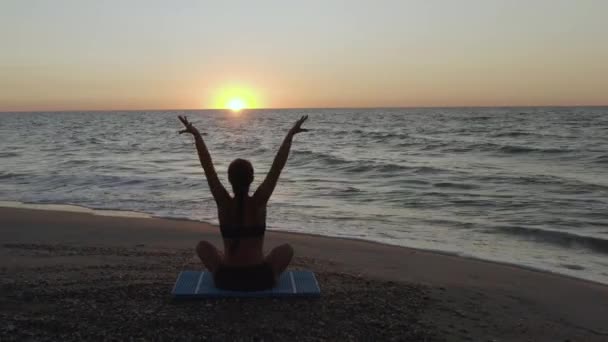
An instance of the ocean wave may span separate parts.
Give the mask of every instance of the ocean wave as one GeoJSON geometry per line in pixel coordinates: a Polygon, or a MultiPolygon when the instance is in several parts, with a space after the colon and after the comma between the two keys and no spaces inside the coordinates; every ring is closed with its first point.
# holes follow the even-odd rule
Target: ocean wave
{"type": "Polygon", "coordinates": [[[0,158],[6,158],[17,157],[21,154],[14,152],[0,152],[0,158]]]}
{"type": "Polygon", "coordinates": [[[418,145],[418,143],[411,141],[401,141],[392,145],[395,147],[410,147],[418,145]]]}
{"type": "MultiPolygon", "coordinates": [[[[522,175],[502,173],[501,174],[482,176],[472,176],[476,181],[476,183],[494,186],[497,184],[504,185],[511,185],[538,186],[543,187],[545,192],[573,195],[591,193],[596,193],[599,191],[608,191],[608,185],[571,178],[544,174],[522,175]]],[[[584,200],[582,198],[578,200],[584,200]]]]}
{"type": "Polygon", "coordinates": [[[536,228],[513,226],[499,226],[494,229],[484,231],[487,233],[505,233],[511,235],[521,236],[527,238],[532,239],[538,242],[548,243],[568,248],[581,248],[581,247],[605,254],[608,254],[608,239],[603,239],[598,237],[586,236],[576,234],[563,231],[551,230],[547,230],[536,228]]]}
{"type": "Polygon", "coordinates": [[[442,226],[453,228],[466,229],[470,229],[474,228],[477,224],[470,222],[466,222],[454,220],[442,219],[431,219],[423,221],[427,224],[442,226]]]}
{"type": "Polygon", "coordinates": [[[408,133],[400,132],[394,132],[383,130],[354,130],[353,133],[356,133],[364,137],[376,139],[396,138],[401,139],[407,138],[410,136],[408,133]]]}
{"type": "Polygon", "coordinates": [[[68,159],[70,160],[65,160],[60,163],[61,166],[66,167],[74,167],[88,164],[92,162],[91,160],[85,159],[68,159]]]}
{"type": "Polygon", "coordinates": [[[462,118],[462,121],[471,121],[475,122],[476,121],[485,121],[490,120],[494,118],[493,116],[472,116],[468,117],[462,118]]]}
{"type": "Polygon", "coordinates": [[[574,270],[585,270],[586,268],[580,265],[570,264],[561,264],[559,265],[567,269],[574,270]]]}
{"type": "Polygon", "coordinates": [[[121,182],[116,185],[118,185],[122,186],[129,185],[133,185],[140,184],[144,183],[144,180],[140,179],[126,179],[121,182]]]}
{"type": "Polygon", "coordinates": [[[440,150],[444,148],[445,147],[450,146],[454,143],[450,141],[440,141],[432,140],[420,147],[420,150],[425,151],[430,151],[440,149],[440,150]]]}
{"type": "Polygon", "coordinates": [[[389,173],[393,173],[405,169],[403,166],[394,164],[387,164],[371,163],[361,162],[353,165],[350,165],[341,169],[341,171],[352,173],[356,173],[375,172],[384,174],[389,173]]]}
{"type": "Polygon", "coordinates": [[[441,188],[453,188],[467,190],[479,188],[479,186],[472,184],[459,183],[445,182],[441,182],[433,184],[433,186],[441,188]]]}
{"type": "Polygon", "coordinates": [[[536,136],[539,134],[537,133],[532,132],[516,131],[510,131],[508,132],[502,132],[491,135],[493,137],[513,137],[532,136],[536,136]]]}
{"type": "Polygon", "coordinates": [[[331,194],[339,197],[344,196],[348,196],[352,195],[356,193],[360,193],[361,191],[360,189],[355,187],[350,186],[346,186],[348,187],[337,189],[335,189],[330,192],[331,194]]]}
{"type": "Polygon", "coordinates": [[[5,172],[0,172],[0,179],[8,179],[25,177],[30,176],[27,174],[19,173],[5,172]]]}
{"type": "Polygon", "coordinates": [[[474,146],[468,145],[461,146],[457,146],[457,145],[453,143],[447,145],[448,147],[441,150],[441,152],[448,153],[465,153],[472,152],[475,150],[474,146]]]}
{"type": "MultiPolygon", "coordinates": [[[[444,152],[496,152],[504,154],[511,154],[515,155],[522,154],[557,154],[575,152],[571,149],[557,148],[546,148],[529,146],[513,145],[503,145],[491,142],[477,143],[467,143],[460,141],[449,141],[442,144],[448,147],[442,150],[444,152]]],[[[437,147],[443,147],[440,143],[437,147]]],[[[425,147],[426,151],[431,148],[425,147]]]]}
{"type": "Polygon", "coordinates": [[[401,132],[394,132],[383,130],[369,130],[355,129],[353,130],[328,130],[327,133],[337,137],[349,136],[350,137],[359,139],[360,138],[365,138],[377,141],[385,141],[401,139],[405,139],[410,137],[409,133],[401,132]]]}
{"type": "Polygon", "coordinates": [[[446,172],[447,170],[440,168],[433,167],[429,167],[423,166],[425,167],[418,167],[414,168],[414,172],[420,174],[433,174],[446,172]]]}
{"type": "Polygon", "coordinates": [[[503,145],[489,142],[483,143],[467,143],[460,141],[448,141],[440,144],[431,144],[422,148],[423,150],[427,150],[444,147],[447,147],[440,150],[443,152],[450,153],[479,152],[495,152],[503,154],[510,154],[514,155],[525,154],[556,154],[573,152],[573,149],[551,148],[545,148],[516,145],[503,145]]]}
{"type": "Polygon", "coordinates": [[[539,148],[524,146],[510,145],[506,145],[499,148],[499,151],[510,154],[531,153],[564,153],[571,152],[573,151],[568,149],[552,148],[539,148]]]}
{"type": "Polygon", "coordinates": [[[295,160],[294,163],[315,162],[328,166],[346,173],[355,173],[376,172],[382,174],[394,173],[409,170],[424,172],[428,170],[423,167],[412,167],[399,164],[382,162],[365,160],[352,160],[321,152],[309,151],[298,151],[297,154],[305,159],[295,160]]]}
{"type": "Polygon", "coordinates": [[[332,162],[342,162],[347,160],[340,158],[339,158],[323,152],[308,150],[295,150],[291,152],[293,153],[294,157],[303,158],[301,157],[315,160],[324,160],[332,162]]]}
{"type": "Polygon", "coordinates": [[[608,155],[599,155],[601,156],[595,157],[593,162],[601,164],[608,164],[608,155]]]}
{"type": "Polygon", "coordinates": [[[406,139],[410,137],[410,135],[406,133],[384,132],[370,132],[368,133],[363,135],[363,137],[371,138],[372,139],[378,141],[397,140],[401,140],[406,139]]]}
{"type": "Polygon", "coordinates": [[[301,178],[294,180],[294,182],[301,183],[332,183],[330,184],[336,183],[340,183],[337,181],[332,179],[318,178],[301,178]]]}
{"type": "Polygon", "coordinates": [[[578,194],[601,191],[608,191],[608,185],[582,180],[573,179],[569,178],[545,175],[536,175],[533,177],[521,177],[530,184],[550,184],[558,186],[553,192],[560,192],[574,194],[578,193],[578,194]]]}

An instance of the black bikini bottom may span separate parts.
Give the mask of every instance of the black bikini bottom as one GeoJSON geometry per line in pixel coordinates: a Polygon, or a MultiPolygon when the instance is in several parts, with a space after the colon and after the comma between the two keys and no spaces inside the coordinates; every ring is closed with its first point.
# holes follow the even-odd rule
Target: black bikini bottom
{"type": "Polygon", "coordinates": [[[218,268],[214,274],[214,281],[217,288],[236,291],[256,291],[270,289],[275,285],[275,279],[273,270],[270,264],[266,263],[243,266],[227,266],[223,265],[218,268]]]}

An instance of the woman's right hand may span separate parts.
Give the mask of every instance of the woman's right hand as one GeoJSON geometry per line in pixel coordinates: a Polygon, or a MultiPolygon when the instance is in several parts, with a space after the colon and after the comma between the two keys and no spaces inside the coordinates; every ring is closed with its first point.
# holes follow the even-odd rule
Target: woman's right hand
{"type": "Polygon", "coordinates": [[[301,132],[306,132],[309,130],[307,129],[301,128],[302,124],[308,119],[308,115],[304,115],[298,120],[290,130],[289,133],[290,135],[294,135],[301,132]]]}
{"type": "Polygon", "coordinates": [[[186,116],[178,116],[179,120],[183,123],[183,125],[187,128],[178,132],[180,133],[178,134],[189,133],[196,137],[200,135],[199,131],[192,125],[192,123],[188,121],[186,116]]]}

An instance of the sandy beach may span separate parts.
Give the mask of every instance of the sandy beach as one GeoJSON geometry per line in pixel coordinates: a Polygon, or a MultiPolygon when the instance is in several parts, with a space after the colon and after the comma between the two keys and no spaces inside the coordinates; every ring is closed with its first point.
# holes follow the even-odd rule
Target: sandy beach
{"type": "Polygon", "coordinates": [[[193,247],[199,240],[206,239],[219,245],[219,234],[215,226],[199,222],[148,218],[128,218],[69,212],[10,208],[0,208],[0,340],[79,340],[120,339],[165,340],[174,339],[231,340],[418,340],[425,341],[608,341],[608,286],[518,267],[363,241],[267,231],[266,249],[287,241],[297,250],[292,269],[310,269],[316,272],[323,293],[318,300],[232,299],[184,302],[174,302],[169,295],[179,270],[203,268],[194,256],[193,247]]]}

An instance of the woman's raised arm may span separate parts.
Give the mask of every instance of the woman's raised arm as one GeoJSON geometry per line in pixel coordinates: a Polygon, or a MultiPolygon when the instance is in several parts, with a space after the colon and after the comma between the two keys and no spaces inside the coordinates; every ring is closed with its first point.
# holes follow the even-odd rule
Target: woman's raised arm
{"type": "Polygon", "coordinates": [[[282,170],[284,167],[288,158],[293,136],[298,133],[309,131],[300,127],[307,120],[308,116],[307,115],[301,117],[290,130],[284,140],[276,155],[270,170],[265,179],[253,195],[257,203],[266,203],[269,199],[277,183],[282,170]]]}
{"type": "Polygon", "coordinates": [[[179,134],[188,133],[192,134],[194,136],[199,158],[201,165],[204,170],[209,187],[215,200],[218,205],[224,204],[230,199],[230,195],[221,183],[218,177],[210,155],[202,137],[199,131],[189,122],[185,116],[177,116],[187,129],[179,131],[179,134]]]}

